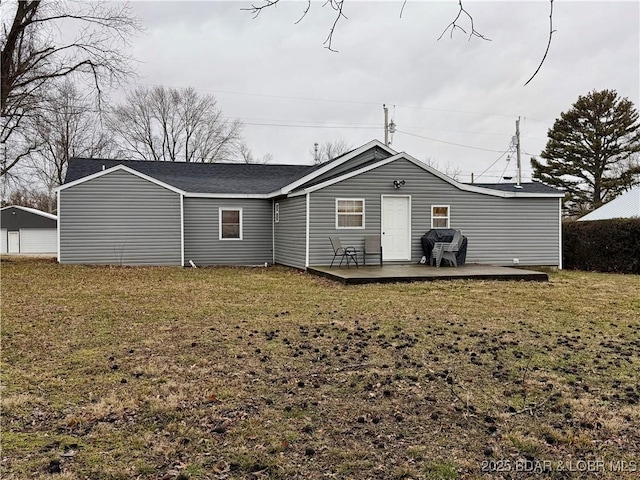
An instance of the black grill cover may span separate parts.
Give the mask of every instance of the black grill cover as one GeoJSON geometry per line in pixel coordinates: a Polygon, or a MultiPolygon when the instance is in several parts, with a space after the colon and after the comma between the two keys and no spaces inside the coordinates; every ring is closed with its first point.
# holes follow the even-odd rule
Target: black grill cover
{"type": "MultiPolygon", "coordinates": [[[[436,242],[452,242],[456,229],[431,229],[421,238],[422,248],[428,263],[430,263],[431,253],[436,242]]],[[[462,242],[458,252],[456,252],[456,260],[458,265],[462,265],[466,262],[467,244],[468,244],[467,237],[463,236],[462,242]]]]}

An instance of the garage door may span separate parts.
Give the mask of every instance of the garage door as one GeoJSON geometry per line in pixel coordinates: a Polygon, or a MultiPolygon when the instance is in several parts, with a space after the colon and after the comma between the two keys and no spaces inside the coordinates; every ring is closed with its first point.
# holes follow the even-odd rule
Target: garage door
{"type": "Polygon", "coordinates": [[[49,253],[53,254],[57,253],[57,229],[20,229],[20,253],[49,253]]]}

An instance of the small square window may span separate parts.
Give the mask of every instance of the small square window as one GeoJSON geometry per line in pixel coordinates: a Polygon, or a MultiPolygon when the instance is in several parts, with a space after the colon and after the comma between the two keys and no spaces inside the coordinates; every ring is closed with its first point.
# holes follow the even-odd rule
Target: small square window
{"type": "Polygon", "coordinates": [[[364,228],[365,224],[364,219],[364,199],[336,199],[336,229],[359,229],[364,228]]]}
{"type": "Polygon", "coordinates": [[[450,207],[442,205],[432,205],[431,228],[449,228],[450,222],[450,207]]]}

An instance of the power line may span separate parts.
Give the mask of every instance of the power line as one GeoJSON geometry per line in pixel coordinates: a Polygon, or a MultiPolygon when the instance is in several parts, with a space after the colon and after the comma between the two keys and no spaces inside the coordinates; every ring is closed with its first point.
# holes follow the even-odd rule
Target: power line
{"type": "MultiPolygon", "coordinates": [[[[218,94],[270,98],[276,99],[315,102],[324,102],[349,104],[370,105],[380,106],[385,103],[391,104],[394,102],[354,100],[350,100],[330,98],[304,97],[257,93],[207,89],[192,87],[194,90],[218,94]]],[[[472,115],[483,115],[513,118],[519,115],[493,112],[473,111],[458,110],[452,109],[430,107],[411,105],[406,105],[392,104],[399,108],[454,113],[472,115]]],[[[157,86],[171,88],[185,88],[162,84],[146,83],[136,83],[136,85],[151,86],[157,86]]],[[[535,119],[535,118],[524,116],[527,119],[543,123],[551,123],[548,121],[535,119]]]]}
{"type": "MultiPolygon", "coordinates": [[[[265,122],[290,123],[295,123],[310,124],[317,123],[313,120],[297,120],[275,119],[264,118],[246,117],[235,117],[233,118],[227,117],[227,119],[237,119],[243,121],[265,122]]],[[[345,125],[354,125],[362,127],[371,127],[382,128],[382,125],[378,123],[347,122],[336,122],[336,124],[345,125]]]]}
{"type": "Polygon", "coordinates": [[[381,128],[379,126],[373,127],[360,126],[338,125],[293,125],[289,124],[263,123],[243,122],[243,125],[255,126],[278,127],[301,128],[313,128],[336,129],[361,129],[376,130],[381,128]]]}
{"type": "Polygon", "coordinates": [[[489,169],[495,165],[502,157],[510,151],[510,149],[505,151],[496,159],[496,160],[479,175],[476,178],[476,180],[486,173],[489,169]]]}
{"type": "MultiPolygon", "coordinates": [[[[281,95],[267,94],[244,92],[237,92],[231,91],[206,89],[191,87],[198,91],[202,91],[207,92],[226,95],[233,95],[257,97],[291,100],[317,102],[326,102],[351,104],[374,105],[379,106],[383,102],[361,101],[349,100],[306,97],[301,97],[281,95]]],[[[160,84],[155,84],[139,83],[136,85],[154,86],[158,86],[170,88],[184,88],[160,84]]]]}
{"type": "Polygon", "coordinates": [[[499,150],[487,149],[485,148],[467,145],[451,142],[441,140],[415,134],[398,130],[396,132],[405,134],[411,136],[426,139],[428,140],[460,147],[496,153],[500,153],[503,151],[499,150]]]}
{"type": "Polygon", "coordinates": [[[490,112],[467,111],[461,110],[445,109],[430,107],[415,106],[403,105],[395,105],[399,108],[434,111],[463,114],[478,115],[498,116],[502,117],[513,118],[514,115],[490,112]]]}

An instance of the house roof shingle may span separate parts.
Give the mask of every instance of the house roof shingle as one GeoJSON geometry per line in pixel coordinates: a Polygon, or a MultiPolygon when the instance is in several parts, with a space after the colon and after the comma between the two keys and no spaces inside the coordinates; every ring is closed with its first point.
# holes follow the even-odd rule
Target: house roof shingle
{"type": "Polygon", "coordinates": [[[300,178],[314,170],[317,166],[261,164],[208,163],[160,162],[150,161],[72,158],[69,162],[65,183],[69,183],[82,178],[119,165],[123,165],[186,192],[221,194],[268,194],[300,178]]]}
{"type": "MultiPolygon", "coordinates": [[[[247,195],[253,194],[264,195],[271,194],[286,186],[327,165],[328,164],[314,165],[254,164],[232,163],[197,163],[79,158],[72,158],[69,162],[65,180],[66,184],[120,165],[125,166],[185,192],[198,194],[247,195]]],[[[512,183],[467,183],[466,185],[504,192],[532,194],[558,194],[563,192],[539,182],[521,183],[521,189],[512,183]]],[[[379,159],[374,159],[369,162],[357,165],[351,169],[343,170],[334,176],[324,177],[322,181],[339,177],[380,161],[379,159]]],[[[313,180],[304,186],[314,185],[313,180]]]]}

